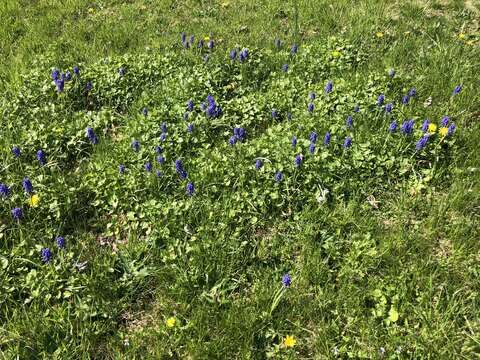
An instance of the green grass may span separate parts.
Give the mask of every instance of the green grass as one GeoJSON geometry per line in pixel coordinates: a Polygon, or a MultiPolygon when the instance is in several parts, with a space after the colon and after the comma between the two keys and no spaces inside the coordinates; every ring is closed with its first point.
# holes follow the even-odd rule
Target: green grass
{"type": "Polygon", "coordinates": [[[480,214],[479,137],[480,5],[474,1],[298,1],[298,14],[293,1],[96,1],[36,2],[7,0],[0,11],[0,76],[1,82],[0,183],[10,185],[11,197],[0,201],[0,358],[18,358],[313,359],[333,358],[474,359],[480,356],[479,218],[480,214]],[[445,114],[458,126],[454,134],[444,139],[436,132],[422,151],[414,150],[425,117],[438,125],[445,114]],[[179,42],[182,30],[199,38],[214,35],[215,51],[184,50],[179,42]],[[52,69],[70,70],[78,64],[81,72],[59,95],[50,76],[52,69]],[[209,120],[198,107],[210,93],[223,109],[223,116],[209,120]],[[387,134],[389,122],[415,118],[414,135],[387,134]],[[185,195],[186,181],[179,181],[173,161],[181,157],[196,190],[192,198],[185,195]],[[167,140],[162,144],[166,165],[156,165],[154,147],[159,141],[163,121],[169,126],[167,140]],[[21,184],[27,175],[40,199],[38,207],[30,207],[21,184]],[[228,52],[237,46],[250,48],[249,62],[242,64],[228,60],[228,52]],[[193,134],[188,134],[183,115],[189,98],[195,102],[193,134]],[[395,104],[393,114],[386,115],[375,106],[379,93],[395,104]],[[227,145],[235,125],[247,130],[245,143],[227,145]],[[86,126],[92,127],[100,140],[94,147],[84,138],[86,126]],[[413,86],[418,94],[408,106],[401,106],[401,97],[413,86]],[[319,136],[315,155],[309,153],[309,135],[315,129],[319,136]],[[40,168],[34,155],[39,148],[46,150],[48,163],[40,168]],[[43,265],[39,251],[46,246],[52,250],[52,262],[43,265]],[[163,173],[159,179],[142,168],[148,160],[163,173]],[[11,208],[22,207],[25,215],[19,223],[11,219],[11,208]],[[314,114],[307,113],[309,92],[317,92],[314,114]],[[298,340],[294,348],[286,349],[281,344],[287,334],[298,340]],[[64,235],[68,247],[57,250],[55,237],[64,235]],[[333,80],[334,92],[326,97],[323,89],[328,79],[333,80]],[[322,147],[325,131],[333,133],[331,147],[322,147]],[[22,157],[16,160],[10,151],[15,144],[22,148],[22,157]],[[283,289],[281,277],[289,272],[292,286],[283,289]],[[345,130],[345,118],[353,114],[354,130],[345,130]],[[351,149],[341,148],[346,135],[354,137],[351,149]],[[305,156],[299,169],[292,162],[299,152],[305,156]],[[324,203],[316,201],[322,189],[330,190],[324,203]],[[297,56],[289,55],[292,42],[300,44],[297,56]],[[284,172],[282,183],[273,181],[276,170],[284,172]],[[140,151],[131,151],[132,139],[140,140],[140,151]],[[255,159],[263,158],[263,169],[255,171],[255,159]],[[462,83],[462,92],[452,98],[452,89],[462,83]],[[280,38],[284,47],[275,50],[273,39],[280,38]],[[272,120],[271,109],[278,109],[281,118],[272,120]],[[166,319],[175,317],[175,327],[167,328],[166,319]],[[292,150],[291,135],[298,136],[297,148],[292,150]],[[85,91],[86,81],[93,80],[93,91],[85,91]],[[387,77],[390,67],[397,71],[394,80],[387,77]],[[119,164],[126,164],[126,173],[119,176],[119,164]],[[281,72],[282,64],[289,63],[289,73],[281,72]],[[360,113],[352,114],[354,104],[360,104],[360,113]],[[117,72],[121,66],[127,70],[122,78],[117,72]],[[144,106],[150,111],[146,118],[141,113],[144,106]],[[285,118],[288,111],[294,114],[291,122],[285,118]]]}

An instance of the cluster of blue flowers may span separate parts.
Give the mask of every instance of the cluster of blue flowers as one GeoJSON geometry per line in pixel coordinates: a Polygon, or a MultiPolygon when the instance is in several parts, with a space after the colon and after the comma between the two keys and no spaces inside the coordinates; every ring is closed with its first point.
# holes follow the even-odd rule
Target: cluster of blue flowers
{"type": "Polygon", "coordinates": [[[238,55],[238,61],[241,63],[247,61],[249,54],[249,49],[247,48],[242,49],[244,50],[240,50],[240,48],[237,48],[230,51],[229,54],[230,59],[233,60],[237,58],[237,53],[238,55]]]}
{"type": "MultiPolygon", "coordinates": [[[[72,80],[72,75],[70,71],[62,72],[61,71],[61,74],[59,69],[55,68],[52,72],[51,75],[54,82],[57,88],[58,93],[59,92],[63,92],[64,90],[65,82],[68,81],[72,80]]],[[[78,77],[80,76],[80,72],[78,67],[76,65],[73,69],[73,73],[78,77]]]]}
{"type": "Polygon", "coordinates": [[[220,117],[223,113],[222,109],[215,101],[212,95],[208,95],[206,99],[206,102],[201,104],[200,107],[203,111],[205,111],[207,117],[210,118],[215,118],[220,117]]]}
{"type": "Polygon", "coordinates": [[[93,145],[99,144],[98,143],[98,139],[96,135],[91,127],[87,127],[86,132],[86,136],[90,141],[93,145]]]}
{"type": "Polygon", "coordinates": [[[186,170],[184,169],[182,161],[179,159],[178,158],[175,162],[175,167],[178,174],[181,179],[184,180],[187,178],[188,174],[186,170]]]}
{"type": "Polygon", "coordinates": [[[245,140],[246,132],[244,128],[242,127],[235,127],[233,130],[233,135],[229,140],[229,144],[233,146],[234,145],[238,142],[242,142],[245,140]]]}
{"type": "MultiPolygon", "coordinates": [[[[194,46],[195,41],[195,37],[194,35],[190,35],[188,41],[187,40],[187,35],[184,31],[181,36],[181,42],[185,49],[189,49],[194,46]]],[[[211,50],[213,50],[214,46],[214,41],[212,37],[210,37],[210,39],[207,45],[207,47],[211,50]]],[[[204,40],[203,39],[199,39],[197,43],[197,48],[199,49],[203,48],[204,44],[204,40]]]]}

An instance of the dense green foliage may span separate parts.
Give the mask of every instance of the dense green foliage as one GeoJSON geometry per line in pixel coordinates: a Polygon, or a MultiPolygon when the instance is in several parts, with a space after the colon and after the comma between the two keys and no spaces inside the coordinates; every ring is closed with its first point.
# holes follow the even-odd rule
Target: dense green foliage
{"type": "Polygon", "coordinates": [[[347,1],[332,5],[300,0],[297,13],[293,4],[216,3],[136,1],[88,4],[74,0],[68,6],[43,10],[39,4],[26,8],[23,16],[15,4],[8,2],[2,14],[16,20],[10,29],[4,28],[2,77],[5,91],[1,98],[0,183],[8,185],[11,194],[0,199],[0,354],[6,358],[145,358],[290,358],[473,358],[480,353],[479,192],[479,33],[471,29],[479,18],[474,5],[455,2],[448,5],[407,3],[391,7],[380,2],[364,2],[352,10],[347,1]],[[180,43],[180,20],[188,6],[200,21],[191,24],[197,40],[213,30],[214,49],[192,47],[187,50],[180,43]],[[80,68],[60,93],[50,75],[54,68],[72,72],[74,65],[80,68]],[[201,107],[210,94],[223,111],[219,117],[209,117],[201,107]],[[416,148],[426,118],[435,124],[424,148],[416,148]],[[59,11],[66,26],[47,47],[42,40],[56,32],[59,11]],[[250,49],[247,61],[229,58],[230,48],[250,49]],[[235,126],[246,129],[245,139],[229,145],[235,126]],[[180,158],[189,177],[182,181],[174,166],[180,158]],[[403,121],[415,120],[412,135],[400,132],[403,121]],[[393,107],[391,114],[376,102],[381,93],[393,107]],[[21,186],[25,176],[33,183],[33,193],[27,194],[21,186]],[[100,141],[93,145],[84,132],[90,126],[100,141]],[[48,162],[41,167],[35,155],[42,148],[48,162]],[[310,152],[311,132],[319,134],[314,153],[310,152]],[[51,260],[45,263],[40,252],[45,248],[51,249],[51,260]],[[157,162],[156,145],[161,146],[165,164],[157,162]],[[132,32],[129,25],[143,23],[146,31],[132,32]],[[295,336],[295,347],[285,347],[286,335],[295,336]],[[13,219],[11,210],[22,207],[22,219],[13,219]],[[129,19],[122,26],[114,17],[118,12],[129,19]],[[237,27],[255,9],[251,24],[237,27]],[[196,188],[192,197],[185,192],[188,181],[196,188]],[[282,285],[282,275],[291,275],[291,286],[282,285]],[[56,237],[65,237],[66,248],[57,247],[56,237]],[[17,60],[24,65],[15,73],[9,69],[17,60]],[[104,37],[111,40],[106,54],[101,46],[104,37]],[[327,130],[332,135],[329,146],[322,144],[327,130]],[[274,47],[274,33],[282,39],[282,47],[274,47]],[[39,23],[31,22],[31,11],[38,11],[39,23]],[[415,87],[407,105],[401,98],[415,87]],[[19,159],[11,151],[15,145],[22,149],[19,159]],[[255,23],[262,15],[269,19],[262,26],[255,23]],[[333,82],[333,92],[325,93],[327,81],[333,82]],[[299,43],[297,55],[290,52],[293,42],[299,43]],[[393,120],[399,124],[395,132],[388,131],[393,120]],[[139,151],[132,150],[132,141],[139,140],[139,151]],[[462,84],[461,92],[453,96],[454,86],[462,84]],[[450,116],[449,124],[442,128],[443,116],[450,116]],[[158,26],[168,28],[171,33],[158,33],[158,26]],[[99,43],[86,43],[94,33],[99,43]],[[389,15],[382,23],[376,18],[378,14],[389,15]],[[188,101],[193,100],[194,110],[186,111],[188,101]],[[343,146],[347,136],[353,140],[350,147],[343,146]],[[280,182],[274,179],[278,170],[284,175],[280,182]],[[347,116],[352,116],[353,127],[346,126],[347,116]],[[339,32],[339,24],[352,26],[339,32]],[[457,124],[447,136],[446,127],[457,124]],[[313,16],[318,9],[323,22],[313,16]]]}

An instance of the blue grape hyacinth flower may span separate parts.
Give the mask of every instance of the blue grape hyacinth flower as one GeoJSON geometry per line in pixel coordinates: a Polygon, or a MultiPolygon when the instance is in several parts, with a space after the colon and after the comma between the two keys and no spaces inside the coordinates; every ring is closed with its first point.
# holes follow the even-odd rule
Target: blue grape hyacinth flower
{"type": "Polygon", "coordinates": [[[295,55],[296,53],[297,55],[298,49],[298,45],[294,43],[291,48],[291,54],[295,55]]]}
{"type": "Polygon", "coordinates": [[[162,133],[167,133],[167,124],[168,123],[164,122],[162,123],[160,128],[161,128],[162,133]]]}
{"type": "Polygon", "coordinates": [[[237,141],[237,137],[234,135],[230,137],[229,139],[229,143],[232,147],[233,146],[235,145],[237,141]]]}
{"type": "Polygon", "coordinates": [[[230,59],[233,60],[236,58],[237,54],[236,50],[234,49],[230,51],[229,54],[230,59]]]}
{"type": "Polygon", "coordinates": [[[29,194],[33,192],[33,186],[31,180],[27,177],[25,177],[22,181],[22,185],[26,193],[30,193],[29,194]]]}
{"type": "Polygon", "coordinates": [[[87,127],[86,132],[86,136],[90,141],[93,145],[99,144],[98,143],[98,139],[94,132],[94,131],[91,127],[87,127]]]}
{"type": "Polygon", "coordinates": [[[387,103],[385,106],[385,112],[387,113],[391,113],[393,108],[393,104],[391,103],[387,103]]]}
{"type": "Polygon", "coordinates": [[[93,85],[92,81],[88,81],[86,84],[86,89],[87,91],[91,91],[93,89],[93,85]]]}
{"type": "Polygon", "coordinates": [[[406,96],[403,96],[402,100],[402,104],[404,105],[408,105],[410,99],[409,95],[404,95],[406,96]]]}
{"type": "Polygon", "coordinates": [[[278,170],[275,174],[275,177],[274,178],[277,183],[282,181],[283,177],[283,174],[279,171],[278,170]]]}
{"type": "Polygon", "coordinates": [[[199,39],[197,46],[198,49],[203,48],[204,43],[203,39],[199,39]]]}
{"type": "Polygon", "coordinates": [[[5,199],[9,197],[10,195],[10,189],[6,184],[0,183],[0,195],[5,199]]]}
{"type": "Polygon", "coordinates": [[[152,166],[151,162],[147,162],[147,164],[146,162],[144,166],[146,171],[146,172],[151,173],[152,171],[152,166]]]}
{"type": "Polygon", "coordinates": [[[421,131],[424,132],[424,133],[428,131],[428,128],[430,124],[430,121],[427,119],[425,119],[422,125],[421,131]]]}
{"type": "Polygon", "coordinates": [[[157,154],[161,154],[163,151],[162,147],[160,145],[156,145],[155,148],[155,153],[157,154]]]}
{"type": "Polygon", "coordinates": [[[282,70],[283,72],[287,73],[289,69],[289,65],[285,63],[285,64],[282,65],[282,70]]]}
{"type": "Polygon", "coordinates": [[[63,249],[65,248],[66,244],[65,238],[61,236],[58,236],[56,239],[56,241],[58,248],[63,249]]]}
{"type": "Polygon", "coordinates": [[[392,78],[395,76],[395,71],[392,67],[389,71],[389,77],[392,78]]]}
{"type": "Polygon", "coordinates": [[[282,283],[284,287],[290,287],[291,285],[291,278],[289,274],[287,273],[282,276],[282,283]]]}
{"type": "Polygon", "coordinates": [[[346,120],[346,126],[348,129],[352,129],[353,127],[353,118],[352,116],[348,116],[346,120]]]}
{"type": "Polygon", "coordinates": [[[316,96],[316,93],[315,92],[311,92],[309,95],[309,99],[312,101],[315,100],[316,96]]]}
{"type": "Polygon", "coordinates": [[[312,102],[310,103],[309,103],[308,107],[308,111],[311,113],[313,113],[314,109],[314,103],[312,102]]]}
{"type": "Polygon", "coordinates": [[[408,96],[411,97],[415,97],[417,95],[417,91],[415,87],[414,87],[410,89],[408,93],[408,96]]]}
{"type": "Polygon", "coordinates": [[[57,81],[59,78],[60,73],[59,69],[54,69],[51,74],[52,77],[54,81],[57,81]]]}
{"type": "Polygon", "coordinates": [[[189,174],[184,170],[182,161],[179,159],[178,158],[175,162],[175,164],[176,170],[182,180],[185,180],[189,174]]]}
{"type": "Polygon", "coordinates": [[[445,127],[449,124],[449,120],[450,120],[448,116],[444,116],[442,119],[441,123],[441,127],[445,127]]]}
{"type": "Polygon", "coordinates": [[[427,133],[420,138],[416,144],[416,150],[419,151],[423,149],[426,145],[429,138],[429,136],[427,133]]]}
{"type": "Polygon", "coordinates": [[[193,123],[189,123],[187,126],[187,132],[192,133],[193,133],[194,127],[193,123]]]}
{"type": "Polygon", "coordinates": [[[300,167],[302,162],[302,156],[301,154],[297,154],[295,157],[295,158],[294,162],[296,167],[300,167]]]}
{"type": "Polygon", "coordinates": [[[457,85],[457,87],[456,85],[452,93],[453,96],[457,95],[461,92],[462,88],[462,86],[461,85],[457,85]]]}
{"type": "Polygon", "coordinates": [[[160,141],[163,142],[167,139],[166,138],[167,134],[164,132],[163,131],[159,138],[160,141]]]}
{"type": "Polygon", "coordinates": [[[208,43],[208,48],[211,50],[213,50],[214,46],[214,40],[212,39],[210,39],[208,43]]]}
{"type": "Polygon", "coordinates": [[[43,248],[41,251],[41,257],[43,262],[46,263],[50,262],[52,256],[51,252],[49,248],[43,248]]]}
{"type": "Polygon", "coordinates": [[[352,138],[348,136],[345,139],[343,147],[345,148],[349,148],[351,146],[352,142],[352,138]]]}
{"type": "Polygon", "coordinates": [[[16,220],[20,220],[23,216],[23,212],[21,208],[15,207],[17,208],[12,209],[11,213],[13,218],[16,220]]]}
{"type": "Polygon", "coordinates": [[[146,117],[148,116],[148,110],[145,106],[142,111],[142,112],[145,118],[146,117]]]}
{"type": "Polygon", "coordinates": [[[292,113],[291,112],[287,112],[287,118],[290,122],[292,119],[292,113]]]}
{"type": "Polygon", "coordinates": [[[292,147],[295,148],[297,144],[297,137],[294,135],[293,134],[291,141],[292,147]]]}
{"type": "Polygon", "coordinates": [[[45,165],[47,161],[46,160],[46,156],[44,151],[40,149],[40,150],[37,151],[37,159],[41,166],[43,166],[45,165]]]}
{"type": "Polygon", "coordinates": [[[140,148],[140,142],[138,140],[134,139],[131,144],[131,146],[133,150],[133,151],[138,152],[140,148]]]}
{"type": "Polygon", "coordinates": [[[262,161],[259,159],[257,159],[255,163],[255,166],[256,170],[259,170],[263,165],[262,161]]]}
{"type": "Polygon", "coordinates": [[[63,92],[64,88],[65,81],[62,77],[62,79],[59,79],[55,81],[56,87],[57,85],[57,91],[59,92],[63,92]]]}
{"type": "Polygon", "coordinates": [[[381,107],[384,104],[385,98],[384,94],[380,94],[377,99],[377,106],[381,107]]]}
{"type": "Polygon", "coordinates": [[[312,131],[310,135],[310,141],[315,144],[317,140],[317,133],[314,131],[312,131]]]}
{"type": "Polygon", "coordinates": [[[156,158],[158,164],[163,165],[165,162],[165,157],[160,155],[156,158]]]}
{"type": "Polygon", "coordinates": [[[119,172],[120,174],[124,174],[125,170],[125,166],[124,164],[120,164],[119,168],[119,172]]]}
{"type": "Polygon", "coordinates": [[[79,67],[77,66],[76,65],[73,69],[73,73],[77,76],[81,75],[80,74],[79,67]]]}
{"type": "Polygon", "coordinates": [[[315,143],[311,142],[313,143],[310,143],[309,148],[309,152],[312,154],[314,154],[315,150],[315,143]]]}
{"type": "Polygon", "coordinates": [[[12,149],[12,151],[13,155],[17,158],[19,158],[21,154],[21,151],[19,147],[18,146],[14,146],[12,149]]]}
{"type": "Polygon", "coordinates": [[[276,119],[278,117],[278,113],[277,110],[273,109],[271,114],[273,119],[276,119]]]}
{"type": "Polygon", "coordinates": [[[187,110],[189,111],[193,111],[194,109],[194,104],[192,100],[189,100],[187,103],[187,110]]]}
{"type": "Polygon", "coordinates": [[[188,182],[186,186],[186,194],[191,197],[191,195],[192,197],[195,191],[194,184],[192,182],[188,182]]]}
{"type": "Polygon", "coordinates": [[[181,37],[181,42],[184,43],[185,43],[187,34],[185,33],[187,32],[182,32],[181,37]]]}
{"type": "Polygon", "coordinates": [[[397,122],[395,119],[394,122],[393,120],[389,126],[389,131],[390,133],[394,133],[396,131],[397,127],[397,122]]]}
{"type": "Polygon", "coordinates": [[[190,44],[193,44],[194,42],[195,36],[193,35],[191,35],[189,39],[190,44]]]}
{"type": "Polygon", "coordinates": [[[403,134],[408,135],[412,134],[414,126],[414,120],[408,120],[403,122],[400,130],[403,134]]]}
{"type": "Polygon", "coordinates": [[[331,80],[330,79],[327,83],[327,85],[325,87],[325,93],[328,94],[332,92],[333,90],[333,84],[331,80]]]}
{"type": "Polygon", "coordinates": [[[356,104],[353,110],[354,113],[359,113],[360,111],[360,106],[357,104],[356,104]]]}
{"type": "Polygon", "coordinates": [[[124,67],[120,67],[118,71],[118,72],[120,76],[124,76],[126,72],[125,68],[124,67]]]}
{"type": "Polygon", "coordinates": [[[162,175],[161,171],[160,170],[156,170],[156,175],[157,177],[161,177],[162,175]]]}
{"type": "Polygon", "coordinates": [[[327,131],[324,137],[323,143],[326,147],[327,146],[329,145],[331,140],[331,136],[330,132],[327,131]]]}
{"type": "Polygon", "coordinates": [[[456,125],[452,123],[452,124],[449,125],[447,132],[447,136],[451,136],[454,132],[456,128],[456,125]]]}

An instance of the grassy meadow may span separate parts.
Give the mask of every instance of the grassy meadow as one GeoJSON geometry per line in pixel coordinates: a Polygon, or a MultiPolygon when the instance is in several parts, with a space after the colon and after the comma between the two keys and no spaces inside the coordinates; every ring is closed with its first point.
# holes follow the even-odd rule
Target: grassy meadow
{"type": "Polygon", "coordinates": [[[0,359],[480,359],[480,5],[479,1],[215,0],[46,1],[4,0],[0,12],[0,359]]]}

